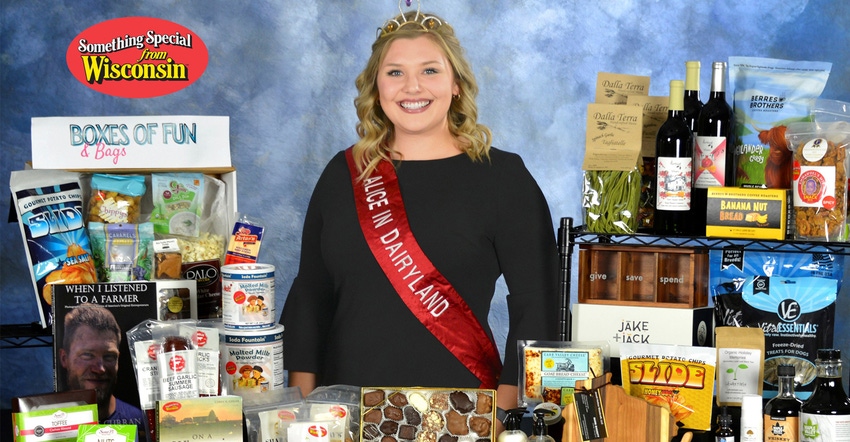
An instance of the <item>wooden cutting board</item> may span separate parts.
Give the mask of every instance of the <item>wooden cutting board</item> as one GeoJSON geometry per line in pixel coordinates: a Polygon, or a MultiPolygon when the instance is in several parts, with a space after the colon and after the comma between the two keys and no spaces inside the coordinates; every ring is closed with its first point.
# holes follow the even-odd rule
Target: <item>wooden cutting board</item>
{"type": "MultiPolygon", "coordinates": [[[[607,373],[603,376],[576,384],[576,389],[588,391],[599,389],[608,437],[591,440],[597,441],[618,442],[668,442],[677,435],[678,429],[674,419],[668,410],[662,407],[648,403],[644,399],[631,396],[620,386],[610,384],[611,374],[607,373]]],[[[582,442],[582,438],[575,406],[571,404],[564,407],[562,413],[564,420],[562,442],[582,442]]]]}

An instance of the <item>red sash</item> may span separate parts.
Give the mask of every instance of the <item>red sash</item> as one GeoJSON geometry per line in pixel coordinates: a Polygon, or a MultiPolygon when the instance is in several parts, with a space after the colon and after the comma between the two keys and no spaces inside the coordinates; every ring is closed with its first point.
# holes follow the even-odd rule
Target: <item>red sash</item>
{"type": "Polygon", "coordinates": [[[469,307],[449,282],[434,266],[419,246],[410,229],[394,167],[389,161],[382,161],[372,175],[361,181],[354,163],[351,147],[345,151],[351,175],[358,217],[365,238],[374,256],[395,289],[408,308],[427,329],[461,362],[481,381],[481,388],[495,389],[501,369],[501,361],[495,345],[469,307]]]}

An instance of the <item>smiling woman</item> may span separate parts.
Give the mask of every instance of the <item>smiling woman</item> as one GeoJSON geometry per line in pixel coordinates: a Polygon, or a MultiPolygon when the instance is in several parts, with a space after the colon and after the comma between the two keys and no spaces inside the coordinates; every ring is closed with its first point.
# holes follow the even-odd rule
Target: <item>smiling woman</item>
{"type": "Polygon", "coordinates": [[[505,349],[517,349],[517,338],[555,340],[557,331],[557,255],[550,213],[542,192],[518,155],[491,147],[491,131],[477,121],[477,83],[451,26],[439,17],[417,11],[403,12],[382,27],[363,72],[356,78],[359,141],[330,160],[316,186],[308,208],[303,233],[300,266],[280,318],[285,327],[284,363],[290,374],[290,383],[306,394],[319,385],[412,386],[497,389],[500,408],[517,408],[517,352],[507,350],[503,364],[487,320],[497,280],[503,275],[510,290],[510,322],[505,349]]]}

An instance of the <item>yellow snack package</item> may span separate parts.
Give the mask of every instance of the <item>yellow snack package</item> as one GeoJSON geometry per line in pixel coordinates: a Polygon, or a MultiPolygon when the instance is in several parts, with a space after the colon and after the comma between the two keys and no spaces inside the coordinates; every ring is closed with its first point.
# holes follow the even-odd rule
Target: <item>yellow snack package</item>
{"type": "Polygon", "coordinates": [[[620,348],[623,387],[629,395],[643,398],[649,402],[669,409],[674,418],[685,428],[696,430],[710,430],[716,362],[716,350],[711,347],[623,343],[620,348]]]}

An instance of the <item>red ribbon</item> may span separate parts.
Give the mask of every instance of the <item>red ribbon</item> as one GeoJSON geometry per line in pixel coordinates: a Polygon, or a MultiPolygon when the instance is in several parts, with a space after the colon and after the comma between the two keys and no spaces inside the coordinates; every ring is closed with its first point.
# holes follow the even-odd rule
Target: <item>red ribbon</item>
{"type": "Polygon", "coordinates": [[[376,260],[405,304],[417,318],[443,345],[481,381],[481,388],[495,389],[502,367],[499,354],[494,343],[463,299],[444,276],[437,270],[419,246],[411,231],[394,167],[389,161],[381,161],[374,172],[367,178],[360,180],[350,147],[345,153],[351,175],[358,217],[365,238],[376,260]]]}

